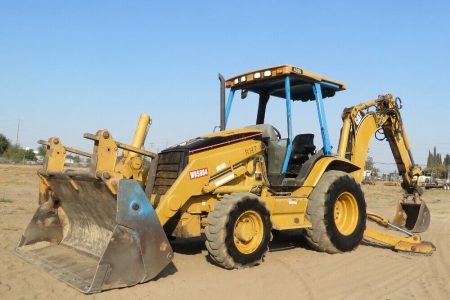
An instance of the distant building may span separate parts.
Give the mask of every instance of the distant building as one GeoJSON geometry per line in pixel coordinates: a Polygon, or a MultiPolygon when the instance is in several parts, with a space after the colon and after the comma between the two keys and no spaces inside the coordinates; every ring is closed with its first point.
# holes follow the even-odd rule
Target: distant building
{"type": "Polygon", "coordinates": [[[372,170],[364,170],[364,175],[363,175],[365,179],[367,179],[371,177],[372,175],[372,170]]]}
{"type": "Polygon", "coordinates": [[[70,158],[65,158],[65,159],[64,163],[67,164],[74,164],[74,162],[75,164],[74,159],[70,158]]]}

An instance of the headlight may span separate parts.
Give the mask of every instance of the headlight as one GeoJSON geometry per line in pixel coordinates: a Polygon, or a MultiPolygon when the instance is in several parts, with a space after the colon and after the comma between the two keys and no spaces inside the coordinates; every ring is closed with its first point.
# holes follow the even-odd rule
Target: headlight
{"type": "Polygon", "coordinates": [[[261,73],[260,72],[256,72],[255,74],[254,72],[254,78],[257,79],[261,78],[261,73]]]}

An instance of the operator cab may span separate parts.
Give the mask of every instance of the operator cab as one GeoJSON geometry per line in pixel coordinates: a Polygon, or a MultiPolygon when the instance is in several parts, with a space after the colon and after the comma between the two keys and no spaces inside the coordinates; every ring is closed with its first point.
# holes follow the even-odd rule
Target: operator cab
{"type": "Polygon", "coordinates": [[[242,99],[246,97],[248,92],[256,93],[259,97],[256,124],[245,127],[261,129],[262,137],[266,147],[267,171],[270,183],[272,187],[295,186],[300,186],[316,161],[321,157],[331,155],[331,148],[323,103],[323,98],[335,96],[336,91],[346,90],[346,84],[309,71],[288,65],[282,65],[258,70],[230,78],[224,83],[229,90],[228,100],[225,106],[224,92],[222,91],[221,130],[225,130],[235,93],[240,90],[242,99]],[[291,102],[298,102],[316,101],[323,144],[323,149],[316,149],[314,142],[314,133],[300,133],[293,136],[291,102]],[[279,130],[270,124],[265,123],[267,105],[271,97],[285,98],[287,126],[287,138],[282,138],[279,130]]]}

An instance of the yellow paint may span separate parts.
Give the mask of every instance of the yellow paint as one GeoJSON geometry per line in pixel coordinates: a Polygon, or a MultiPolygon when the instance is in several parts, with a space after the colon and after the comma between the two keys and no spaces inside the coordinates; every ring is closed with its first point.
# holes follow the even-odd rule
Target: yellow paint
{"type": "Polygon", "coordinates": [[[354,196],[351,193],[345,192],[339,195],[335,203],[334,210],[334,220],[337,228],[341,234],[347,236],[352,234],[356,229],[359,217],[359,211],[357,202],[354,196]]]}
{"type": "MultiPolygon", "coordinates": [[[[239,186],[243,185],[247,186],[251,184],[259,185],[263,184],[263,180],[254,178],[256,176],[247,176],[246,169],[248,161],[253,161],[254,155],[262,155],[263,149],[262,142],[253,140],[244,140],[233,144],[225,145],[221,147],[194,153],[189,156],[189,162],[177,179],[164,196],[163,200],[159,202],[156,211],[162,226],[173,216],[191,199],[204,194],[213,193],[216,188],[227,186],[229,187],[228,191],[232,192],[235,185],[239,191],[239,186]],[[194,179],[190,178],[189,172],[195,170],[203,169],[208,168],[208,176],[199,177],[194,179]],[[234,174],[234,178],[229,181],[225,181],[222,185],[216,185],[217,182],[232,174],[234,174]],[[215,167],[225,162],[229,167],[218,172],[215,167]],[[250,148],[255,149],[251,154],[245,150],[250,148]],[[210,178],[215,176],[219,177],[212,179],[210,178]]],[[[245,129],[241,132],[261,132],[255,129],[245,129]]],[[[230,134],[230,131],[216,134],[215,135],[230,134]]],[[[233,135],[237,132],[233,130],[233,135]]]]}
{"type": "Polygon", "coordinates": [[[280,65],[256,70],[235,76],[228,79],[227,82],[231,82],[229,87],[237,87],[246,83],[254,81],[263,80],[267,78],[284,77],[289,74],[294,74],[307,80],[321,81],[325,81],[339,86],[338,90],[346,90],[346,85],[344,82],[332,79],[322,75],[300,68],[289,65],[280,65]],[[271,71],[271,77],[264,77],[263,74],[266,71],[271,71]],[[239,82],[242,77],[246,77],[245,82],[241,82],[235,83],[236,78],[239,82]],[[261,78],[255,78],[255,73],[261,73],[261,78]]]}
{"type": "Polygon", "coordinates": [[[364,237],[390,246],[394,249],[399,251],[412,252],[426,254],[431,254],[436,250],[432,244],[422,241],[420,235],[414,235],[410,237],[399,237],[389,233],[372,228],[368,227],[364,233],[364,237]]]}
{"type": "MultiPolygon", "coordinates": [[[[409,152],[410,146],[393,96],[389,94],[367,102],[345,109],[342,116],[343,122],[337,157],[324,157],[317,161],[302,185],[292,190],[287,194],[276,194],[270,187],[267,176],[265,156],[266,145],[261,141],[246,139],[229,144],[225,143],[215,148],[203,149],[189,154],[187,164],[176,180],[163,196],[150,195],[150,200],[154,207],[162,227],[176,215],[180,217],[175,227],[174,235],[186,237],[199,236],[207,224],[207,214],[213,210],[216,203],[221,200],[223,195],[238,192],[252,192],[264,201],[269,212],[274,229],[283,230],[299,228],[307,228],[312,226],[306,216],[306,212],[310,195],[326,171],[331,170],[346,170],[352,173],[357,182],[361,181],[369,144],[375,132],[381,127],[392,137],[389,141],[391,147],[397,155],[396,160],[405,183],[412,184],[412,177],[421,173],[421,169],[413,165],[409,152]],[[191,177],[189,172],[207,169],[207,176],[191,177]]],[[[49,199],[51,192],[45,174],[50,171],[62,173],[66,151],[92,157],[91,174],[104,181],[112,193],[116,193],[117,180],[132,178],[144,185],[147,175],[144,166],[143,156],[155,158],[157,154],[141,149],[152,119],[144,113],[140,118],[131,146],[115,141],[107,130],[100,130],[95,134],[87,137],[95,142],[92,154],[64,146],[56,137],[46,142],[48,149],[39,189],[42,200],[49,199]],[[123,157],[118,161],[118,149],[123,149],[123,157]]],[[[260,215],[254,211],[246,211],[235,221],[233,237],[236,247],[243,253],[253,253],[262,241],[264,226],[260,215]]],[[[333,212],[337,228],[344,235],[349,235],[356,229],[358,217],[358,208],[355,197],[349,193],[342,193],[338,198],[333,212]]],[[[249,72],[229,79],[231,86],[238,86],[233,79],[246,76],[246,82],[258,79],[253,76],[258,72],[271,71],[271,77],[291,74],[315,81],[325,81],[338,85],[338,90],[346,90],[346,84],[306,70],[288,65],[283,65],[249,72]]],[[[383,234],[368,228],[365,235],[369,237],[396,247],[408,248],[413,241],[408,238],[397,238],[387,234],[383,234]]],[[[260,130],[253,128],[229,130],[204,135],[203,138],[224,137],[244,133],[261,134],[260,130]]],[[[73,188],[79,188],[73,183],[73,188]]]]}
{"type": "MultiPolygon", "coordinates": [[[[88,172],[92,177],[96,177],[105,182],[107,186],[113,194],[117,193],[116,180],[132,178],[144,185],[147,173],[144,170],[142,155],[149,157],[155,157],[155,154],[141,149],[151,120],[149,116],[142,114],[140,119],[133,140],[133,145],[128,145],[115,141],[108,130],[100,130],[94,135],[85,133],[85,137],[94,141],[93,154],[89,153],[69,147],[63,145],[59,138],[54,137],[46,141],[39,141],[39,143],[47,146],[47,152],[42,169],[39,173],[40,178],[39,191],[39,203],[43,203],[49,200],[53,196],[46,177],[49,172],[64,172],[64,162],[66,157],[66,153],[69,152],[92,158],[91,166],[88,172]],[[117,161],[118,153],[118,148],[126,149],[128,154],[119,161],[117,161]]],[[[76,191],[79,187],[72,179],[68,178],[69,182],[76,191]]]]}
{"type": "MultiPolygon", "coordinates": [[[[140,117],[135,132],[132,142],[131,146],[135,147],[136,148],[140,148],[142,147],[144,143],[151,123],[151,119],[148,115],[143,113],[140,117]]],[[[124,157],[134,157],[138,154],[134,152],[124,151],[123,154],[124,157]]]]}
{"type": "Polygon", "coordinates": [[[242,213],[237,219],[234,225],[233,240],[236,247],[241,253],[246,254],[250,254],[254,252],[258,248],[262,241],[264,237],[264,225],[260,214],[253,210],[249,210],[242,213]]]}
{"type": "Polygon", "coordinates": [[[410,147],[402,121],[400,112],[395,102],[395,97],[390,94],[379,96],[378,100],[373,100],[345,109],[342,115],[344,124],[340,139],[338,152],[341,157],[345,157],[360,168],[352,174],[357,182],[361,182],[363,178],[363,173],[369,145],[375,133],[379,128],[383,128],[385,134],[393,137],[387,140],[394,155],[397,167],[405,185],[410,186],[414,186],[413,177],[421,174],[421,168],[414,165],[409,153],[410,147]],[[362,113],[366,114],[361,119],[362,113]],[[365,111],[370,108],[370,112],[365,111]]]}

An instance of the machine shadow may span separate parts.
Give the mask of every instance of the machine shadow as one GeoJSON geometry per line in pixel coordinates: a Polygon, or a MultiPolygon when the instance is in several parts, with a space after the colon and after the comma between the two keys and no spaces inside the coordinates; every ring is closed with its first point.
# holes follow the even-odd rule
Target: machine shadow
{"type": "Polygon", "coordinates": [[[291,230],[287,230],[281,231],[273,230],[272,232],[273,238],[269,246],[269,252],[273,252],[280,251],[297,248],[301,248],[309,250],[313,250],[309,246],[305,237],[304,236],[304,229],[293,229],[291,230]]]}
{"type": "Polygon", "coordinates": [[[167,277],[173,275],[178,272],[178,270],[172,261],[167,267],[160,272],[156,277],[151,280],[152,281],[156,281],[159,279],[167,277]]]}
{"type": "MultiPolygon", "coordinates": [[[[296,248],[302,248],[312,250],[309,246],[304,236],[302,229],[295,229],[293,230],[288,230],[282,231],[273,230],[272,233],[273,238],[269,245],[269,252],[279,251],[296,248]]],[[[177,238],[171,241],[171,245],[174,252],[187,255],[194,255],[202,253],[203,251],[207,251],[205,244],[206,237],[203,234],[201,237],[187,238],[177,238]]]]}
{"type": "Polygon", "coordinates": [[[193,255],[201,253],[202,251],[206,251],[205,243],[206,237],[203,235],[199,237],[185,238],[175,238],[175,239],[171,241],[171,245],[174,252],[177,253],[188,255],[193,255]]]}

